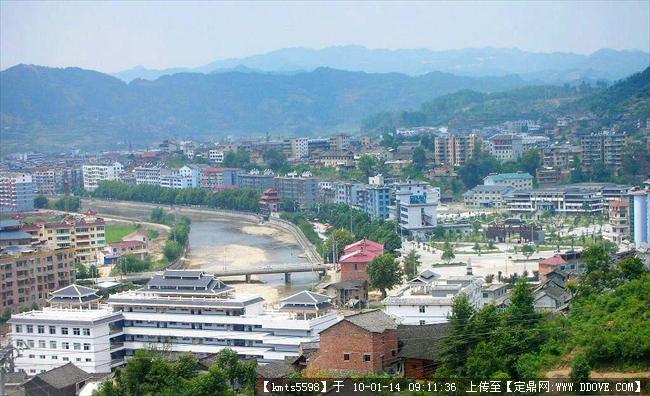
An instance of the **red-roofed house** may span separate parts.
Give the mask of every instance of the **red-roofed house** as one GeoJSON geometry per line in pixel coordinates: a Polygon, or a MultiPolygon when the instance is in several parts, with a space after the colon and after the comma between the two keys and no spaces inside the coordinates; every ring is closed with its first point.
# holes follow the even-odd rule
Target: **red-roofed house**
{"type": "Polygon", "coordinates": [[[539,276],[541,281],[546,281],[546,275],[551,272],[557,269],[565,270],[567,261],[558,254],[539,262],[539,276]]]}
{"type": "Polygon", "coordinates": [[[109,254],[114,256],[131,255],[136,255],[139,259],[143,259],[147,253],[146,244],[141,241],[123,241],[109,244],[105,251],[109,254]]]}
{"type": "Polygon", "coordinates": [[[368,265],[374,258],[383,254],[383,245],[370,240],[365,239],[349,245],[344,248],[344,254],[338,261],[340,269],[340,281],[351,280],[363,280],[368,281],[368,276],[366,270],[368,265]]]}

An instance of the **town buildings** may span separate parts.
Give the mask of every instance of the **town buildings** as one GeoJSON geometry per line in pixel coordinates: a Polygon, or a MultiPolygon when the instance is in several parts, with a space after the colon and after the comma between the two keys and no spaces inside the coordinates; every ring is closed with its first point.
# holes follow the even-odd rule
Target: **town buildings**
{"type": "Polygon", "coordinates": [[[395,318],[400,324],[411,325],[420,325],[447,322],[452,308],[453,298],[461,293],[466,294],[471,305],[478,309],[482,304],[482,293],[481,286],[483,282],[481,278],[471,275],[442,277],[427,268],[394,295],[389,296],[383,301],[385,312],[395,318]]]}
{"type": "Polygon", "coordinates": [[[264,301],[260,296],[246,295],[234,296],[233,289],[213,276],[201,271],[181,271],[167,270],[163,274],[155,275],[143,289],[110,295],[108,302],[116,311],[122,311],[125,354],[129,357],[135,350],[155,346],[164,347],[168,350],[178,352],[191,352],[204,356],[230,347],[242,357],[254,357],[261,363],[282,360],[288,356],[297,356],[300,343],[317,339],[319,332],[338,321],[336,313],[330,312],[331,304],[328,297],[308,292],[302,292],[282,300],[278,311],[266,311],[263,306],[264,301]]]}
{"type": "Polygon", "coordinates": [[[70,285],[51,293],[50,306],[42,309],[12,315],[10,321],[13,346],[19,352],[14,361],[15,370],[31,375],[42,373],[70,363],[89,373],[110,373],[111,368],[123,364],[122,353],[124,346],[121,329],[122,313],[113,311],[110,307],[100,304],[96,290],[76,285],[70,285]]]}
{"type": "Polygon", "coordinates": [[[89,211],[83,216],[69,216],[59,223],[47,223],[41,220],[36,221],[34,225],[24,225],[20,229],[32,235],[32,241],[47,246],[54,249],[67,248],[73,248],[78,262],[84,264],[97,264],[99,260],[99,254],[103,249],[105,245],[105,223],[103,219],[96,216],[95,212],[89,211]]]}
{"type": "Polygon", "coordinates": [[[26,173],[6,172],[0,173],[0,213],[12,213],[30,211],[34,209],[34,187],[31,174],[26,173]]]}
{"type": "Polygon", "coordinates": [[[609,224],[611,228],[610,239],[619,246],[625,238],[626,240],[630,234],[629,202],[621,200],[622,201],[613,201],[608,203],[609,210],[608,211],[609,224]]]}
{"type": "Polygon", "coordinates": [[[191,165],[186,165],[180,168],[178,172],[179,175],[189,180],[190,186],[192,188],[199,188],[202,174],[202,167],[198,165],[194,164],[189,164],[191,165]]]}
{"type": "Polygon", "coordinates": [[[432,188],[428,183],[410,180],[406,182],[399,182],[394,184],[395,201],[395,205],[390,207],[390,218],[397,221],[402,231],[408,234],[423,236],[437,226],[437,207],[440,196],[440,191],[436,188],[432,188]]]}
{"type": "Polygon", "coordinates": [[[260,213],[264,216],[269,217],[273,213],[278,213],[281,209],[281,201],[277,190],[269,188],[261,195],[259,203],[260,207],[260,213]]]}
{"type": "Polygon", "coordinates": [[[160,167],[153,167],[149,168],[143,167],[135,167],[134,171],[136,182],[136,184],[159,185],[161,179],[162,171],[160,167]]]}
{"type": "Polygon", "coordinates": [[[593,133],[585,132],[577,134],[580,141],[581,155],[581,164],[584,172],[591,172],[599,164],[611,169],[615,172],[618,172],[622,166],[624,144],[626,135],[622,132],[608,131],[601,131],[593,133]]]}
{"type": "Polygon", "coordinates": [[[509,186],[516,190],[533,189],[533,178],[529,173],[519,172],[516,173],[490,174],[483,179],[483,184],[486,186],[509,186]]]}
{"type": "Polygon", "coordinates": [[[383,254],[384,250],[384,245],[367,239],[363,239],[352,244],[345,246],[343,254],[338,261],[340,269],[340,280],[344,281],[349,280],[357,280],[368,281],[367,266],[373,259],[383,254]]]}
{"type": "Polygon", "coordinates": [[[238,179],[238,183],[240,188],[245,189],[250,189],[255,191],[260,194],[264,191],[270,188],[274,188],[274,173],[269,168],[261,173],[256,169],[252,169],[249,173],[245,173],[239,174],[238,179]]]}
{"type": "Polygon", "coordinates": [[[470,207],[494,207],[496,208],[503,207],[505,202],[505,197],[514,190],[511,186],[505,185],[478,185],[463,194],[463,200],[465,204],[470,207]]]}
{"type": "Polygon", "coordinates": [[[90,191],[94,191],[98,186],[101,181],[119,180],[120,177],[123,172],[123,167],[121,163],[116,162],[111,165],[83,165],[82,169],[83,175],[83,185],[85,190],[90,191]]]}
{"type": "Polygon", "coordinates": [[[241,172],[241,168],[203,168],[201,172],[200,187],[212,191],[218,190],[222,188],[232,188],[238,185],[238,177],[241,172]]]}
{"type": "Polygon", "coordinates": [[[29,307],[34,304],[41,305],[48,296],[48,293],[75,282],[75,252],[74,248],[33,247],[29,245],[13,245],[3,247],[0,251],[0,306],[3,312],[6,308],[15,311],[23,307],[29,307]]]}
{"type": "Polygon", "coordinates": [[[480,138],[475,134],[446,134],[444,135],[434,135],[433,139],[434,147],[433,152],[434,154],[433,159],[436,164],[441,164],[455,166],[463,165],[468,159],[472,158],[475,150],[480,144],[480,138]]]}
{"type": "Polygon", "coordinates": [[[533,136],[525,134],[511,133],[501,133],[490,137],[487,143],[488,152],[502,162],[511,161],[517,161],[523,154],[532,149],[542,149],[549,145],[549,139],[544,136],[533,136]]]}
{"type": "Polygon", "coordinates": [[[632,206],[630,224],[633,224],[632,233],[632,238],[636,249],[646,249],[650,248],[650,187],[647,187],[631,192],[630,197],[632,206]]]}
{"type": "Polygon", "coordinates": [[[294,202],[301,208],[305,208],[318,202],[319,187],[318,186],[318,179],[311,177],[311,175],[304,174],[300,176],[296,174],[291,174],[286,176],[279,176],[274,178],[274,187],[282,199],[294,202]]]}
{"type": "Polygon", "coordinates": [[[219,164],[223,163],[224,159],[224,151],[219,149],[210,149],[208,152],[208,159],[212,162],[219,164]]]}
{"type": "Polygon", "coordinates": [[[309,153],[309,138],[293,138],[291,139],[285,139],[283,147],[285,155],[290,158],[298,160],[307,157],[309,153]]]}
{"type": "Polygon", "coordinates": [[[345,376],[355,373],[383,373],[398,361],[398,345],[397,326],[394,320],[380,310],[373,310],[344,317],[341,321],[320,332],[320,340],[318,349],[310,355],[307,361],[307,367],[314,372],[324,372],[339,376],[345,376]]]}

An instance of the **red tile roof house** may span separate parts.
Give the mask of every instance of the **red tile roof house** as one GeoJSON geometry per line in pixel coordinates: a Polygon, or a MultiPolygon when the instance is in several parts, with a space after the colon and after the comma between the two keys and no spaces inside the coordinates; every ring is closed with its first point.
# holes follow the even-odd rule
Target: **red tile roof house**
{"type": "Polygon", "coordinates": [[[366,270],[368,265],[374,258],[383,254],[384,250],[384,245],[367,239],[364,239],[344,247],[344,255],[339,258],[340,276],[340,281],[353,280],[363,280],[368,281],[368,276],[366,270]]]}
{"type": "Polygon", "coordinates": [[[320,332],[320,340],[318,350],[312,353],[307,360],[307,372],[337,376],[346,376],[357,373],[382,373],[394,367],[398,361],[398,342],[397,325],[392,318],[380,310],[374,310],[347,316],[336,324],[320,332]]]}
{"type": "Polygon", "coordinates": [[[542,283],[548,280],[547,274],[557,270],[564,271],[569,273],[580,272],[584,270],[584,265],[579,259],[579,255],[567,253],[563,254],[556,254],[553,256],[539,262],[539,278],[542,283]]]}

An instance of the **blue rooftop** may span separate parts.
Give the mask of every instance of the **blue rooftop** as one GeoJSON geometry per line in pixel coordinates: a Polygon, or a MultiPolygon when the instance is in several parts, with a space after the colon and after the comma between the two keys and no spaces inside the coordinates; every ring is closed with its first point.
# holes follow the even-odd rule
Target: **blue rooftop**
{"type": "Polygon", "coordinates": [[[504,174],[490,175],[487,176],[483,179],[485,180],[487,179],[497,181],[503,180],[522,179],[530,179],[534,178],[528,173],[502,173],[504,174]]]}

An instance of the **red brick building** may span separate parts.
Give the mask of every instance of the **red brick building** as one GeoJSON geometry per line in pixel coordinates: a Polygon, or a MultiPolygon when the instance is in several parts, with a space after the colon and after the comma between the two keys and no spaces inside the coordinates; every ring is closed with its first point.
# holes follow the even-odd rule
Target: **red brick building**
{"type": "Polygon", "coordinates": [[[368,276],[366,270],[368,265],[374,258],[383,254],[384,249],[384,245],[367,239],[364,239],[346,246],[343,254],[339,260],[340,276],[340,281],[353,280],[361,280],[368,281],[368,276]]]}
{"type": "Polygon", "coordinates": [[[398,343],[397,326],[393,319],[382,311],[374,310],[348,316],[336,324],[328,328],[320,333],[320,341],[318,350],[312,353],[307,361],[308,369],[322,371],[332,375],[347,375],[353,373],[381,373],[398,362],[398,343]]]}

